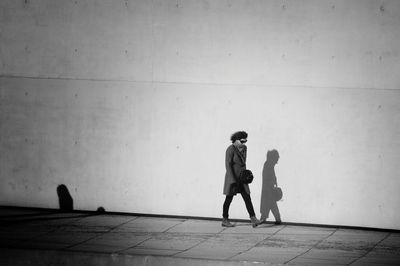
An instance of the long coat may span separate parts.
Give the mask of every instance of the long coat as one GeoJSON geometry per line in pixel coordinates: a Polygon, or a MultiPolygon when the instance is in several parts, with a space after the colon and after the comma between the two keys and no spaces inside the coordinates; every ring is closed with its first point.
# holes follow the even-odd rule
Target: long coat
{"type": "MultiPolygon", "coordinates": [[[[227,148],[225,158],[225,165],[226,171],[223,192],[224,195],[233,195],[237,194],[233,191],[233,187],[237,184],[237,179],[243,169],[246,169],[246,160],[247,148],[248,147],[244,146],[244,150],[241,154],[237,147],[232,144],[227,148]]],[[[250,190],[248,184],[243,184],[243,188],[246,193],[250,195],[250,190]]]]}

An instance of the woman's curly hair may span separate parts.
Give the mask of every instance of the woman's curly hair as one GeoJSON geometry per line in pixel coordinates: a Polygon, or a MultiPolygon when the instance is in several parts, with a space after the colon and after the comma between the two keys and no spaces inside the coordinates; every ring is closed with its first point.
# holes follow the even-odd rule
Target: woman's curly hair
{"type": "Polygon", "coordinates": [[[249,136],[248,135],[245,131],[240,131],[236,132],[232,134],[230,139],[232,142],[233,144],[236,140],[245,139],[249,136]]]}

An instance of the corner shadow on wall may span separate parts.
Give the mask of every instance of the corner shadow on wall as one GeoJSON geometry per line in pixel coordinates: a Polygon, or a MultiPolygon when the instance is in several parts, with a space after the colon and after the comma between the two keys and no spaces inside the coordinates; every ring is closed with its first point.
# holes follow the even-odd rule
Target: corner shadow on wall
{"type": "Polygon", "coordinates": [[[59,207],[60,211],[64,212],[73,211],[73,200],[66,185],[62,184],[57,187],[57,192],[59,200],[59,207]]]}

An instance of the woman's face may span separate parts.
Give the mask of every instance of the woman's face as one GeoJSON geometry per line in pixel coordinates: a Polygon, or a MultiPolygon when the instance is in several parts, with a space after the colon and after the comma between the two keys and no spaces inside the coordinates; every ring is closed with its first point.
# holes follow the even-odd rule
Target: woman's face
{"type": "Polygon", "coordinates": [[[247,139],[239,139],[241,140],[236,140],[236,144],[240,147],[246,146],[245,145],[245,144],[247,141],[247,139]]]}

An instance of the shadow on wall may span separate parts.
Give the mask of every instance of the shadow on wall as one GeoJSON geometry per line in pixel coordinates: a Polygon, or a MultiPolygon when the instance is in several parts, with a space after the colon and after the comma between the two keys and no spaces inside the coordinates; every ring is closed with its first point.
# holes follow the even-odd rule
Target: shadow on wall
{"type": "Polygon", "coordinates": [[[278,207],[277,202],[280,199],[276,197],[276,191],[278,187],[277,178],[275,174],[275,166],[278,162],[280,157],[278,151],[274,149],[267,152],[267,159],[263,166],[262,177],[263,177],[262,184],[262,191],[260,208],[261,216],[261,221],[265,221],[269,218],[269,214],[271,211],[275,218],[277,224],[281,224],[281,219],[280,212],[278,207]]]}
{"type": "Polygon", "coordinates": [[[61,211],[72,211],[73,209],[73,200],[69,192],[67,187],[63,184],[62,184],[57,187],[57,192],[59,200],[59,207],[61,211]]]}

